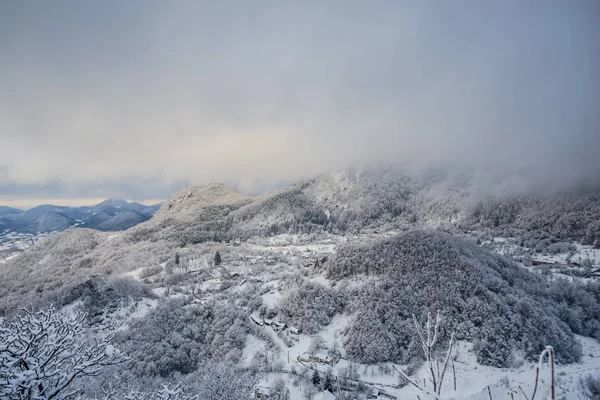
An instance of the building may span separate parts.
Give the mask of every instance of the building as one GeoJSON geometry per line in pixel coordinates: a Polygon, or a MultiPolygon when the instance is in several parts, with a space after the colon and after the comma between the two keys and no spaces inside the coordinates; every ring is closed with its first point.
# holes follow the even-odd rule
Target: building
{"type": "Polygon", "coordinates": [[[308,355],[304,354],[297,356],[297,360],[301,362],[309,362],[311,361],[311,357],[308,355]]]}
{"type": "Polygon", "coordinates": [[[337,400],[337,399],[330,391],[326,390],[327,391],[320,392],[315,398],[315,400],[337,400]]]}
{"type": "Polygon", "coordinates": [[[263,320],[259,318],[254,316],[255,315],[251,315],[251,320],[256,324],[260,326],[263,326],[264,324],[263,320]]]}
{"type": "Polygon", "coordinates": [[[287,326],[285,322],[278,321],[277,323],[276,321],[274,325],[277,327],[277,330],[284,330],[286,327],[287,326]]]}
{"type": "Polygon", "coordinates": [[[329,364],[330,362],[330,360],[326,354],[321,353],[317,353],[310,357],[312,361],[313,361],[325,364],[329,364]]]}

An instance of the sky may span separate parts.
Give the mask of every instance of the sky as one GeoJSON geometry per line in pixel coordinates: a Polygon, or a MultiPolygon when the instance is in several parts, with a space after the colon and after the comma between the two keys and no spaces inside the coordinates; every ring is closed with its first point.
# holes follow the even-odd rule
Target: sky
{"type": "Polygon", "coordinates": [[[135,200],[162,199],[191,184],[223,182],[247,191],[261,191],[324,172],[360,165],[394,164],[410,169],[434,167],[491,168],[509,174],[524,170],[553,183],[600,179],[600,2],[594,0],[410,1],[159,1],[145,0],[88,2],[59,0],[50,2],[0,0],[0,204],[40,204],[49,199],[71,204],[109,197],[122,197],[135,200]]]}

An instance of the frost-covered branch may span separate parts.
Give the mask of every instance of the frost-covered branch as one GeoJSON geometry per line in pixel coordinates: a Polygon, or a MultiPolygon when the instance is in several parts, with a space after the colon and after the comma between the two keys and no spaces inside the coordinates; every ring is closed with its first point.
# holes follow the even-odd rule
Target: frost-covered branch
{"type": "Polygon", "coordinates": [[[9,399],[31,398],[48,400],[69,398],[75,396],[76,392],[67,390],[77,377],[100,374],[102,367],[122,362],[126,359],[110,344],[112,338],[107,336],[88,342],[81,339],[84,333],[83,322],[86,316],[79,312],[69,315],[58,314],[52,306],[49,310],[34,311],[28,308],[10,323],[0,325],[0,391],[9,399]]]}
{"type": "Polygon", "coordinates": [[[436,398],[440,396],[445,373],[447,369],[451,354],[454,341],[454,333],[452,333],[450,338],[447,352],[441,370],[437,361],[433,356],[434,348],[437,343],[441,321],[440,313],[438,310],[434,324],[432,327],[431,314],[428,312],[425,332],[420,325],[415,315],[412,316],[417,334],[420,338],[424,355],[431,377],[433,388],[432,392],[428,391],[425,387],[412,380],[401,371],[395,368],[407,381],[420,390],[425,393],[436,398]],[[434,369],[434,361],[437,368],[434,369]]]}

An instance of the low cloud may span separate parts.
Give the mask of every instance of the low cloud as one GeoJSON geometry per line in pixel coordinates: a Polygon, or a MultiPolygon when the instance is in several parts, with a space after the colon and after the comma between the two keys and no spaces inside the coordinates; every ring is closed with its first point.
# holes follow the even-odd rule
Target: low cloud
{"type": "Polygon", "coordinates": [[[0,50],[3,54],[0,81],[0,196],[15,198],[36,197],[91,197],[162,198],[188,184],[222,181],[247,190],[259,190],[319,173],[360,164],[388,163],[409,167],[454,166],[470,169],[493,168],[508,174],[525,171],[540,181],[560,183],[599,179],[600,163],[600,12],[597,2],[540,2],[505,2],[491,5],[480,2],[412,4],[348,2],[287,4],[234,2],[202,3],[128,2],[127,6],[73,2],[35,4],[9,3],[0,6],[0,50]]]}

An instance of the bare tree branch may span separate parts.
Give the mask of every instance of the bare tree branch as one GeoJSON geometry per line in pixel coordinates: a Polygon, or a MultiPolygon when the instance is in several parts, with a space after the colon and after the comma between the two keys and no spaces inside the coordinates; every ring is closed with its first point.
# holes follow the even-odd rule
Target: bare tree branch
{"type": "Polygon", "coordinates": [[[99,374],[103,366],[116,364],[124,361],[125,357],[110,345],[111,340],[110,336],[95,339],[91,342],[82,341],[84,330],[83,323],[85,315],[78,312],[68,315],[60,314],[51,306],[48,310],[35,311],[31,308],[24,309],[22,314],[14,318],[12,322],[0,325],[0,390],[7,399],[35,398],[48,400],[59,398],[63,399],[75,396],[76,391],[67,393],[67,389],[77,377],[99,374]]]}

